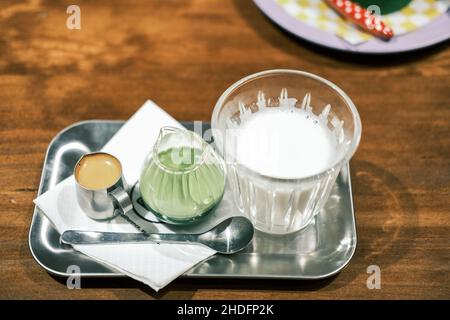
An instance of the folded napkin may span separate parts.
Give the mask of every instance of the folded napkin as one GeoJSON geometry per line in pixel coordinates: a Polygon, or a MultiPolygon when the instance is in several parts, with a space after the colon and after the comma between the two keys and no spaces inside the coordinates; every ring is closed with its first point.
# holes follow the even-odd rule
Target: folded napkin
{"type": "MultiPolygon", "coordinates": [[[[200,245],[174,244],[145,244],[78,245],[73,248],[102,263],[114,270],[129,276],[148,285],[157,291],[188,270],[203,260],[215,254],[215,251],[200,245]]],[[[155,143],[161,127],[166,126],[183,127],[178,122],[151,101],[147,101],[101,150],[116,156],[122,162],[124,177],[130,186],[138,180],[144,159],[155,143]]],[[[39,207],[54,225],[59,233],[69,230],[103,231],[118,232],[137,232],[135,228],[122,218],[119,217],[107,222],[97,222],[87,217],[77,203],[74,177],[70,176],[34,200],[35,204],[39,207]]],[[[160,232],[174,232],[170,229],[161,224],[156,229],[160,232]]]]}
{"type": "MultiPolygon", "coordinates": [[[[353,45],[363,43],[374,38],[374,36],[360,30],[355,26],[348,22],[328,6],[324,0],[273,0],[281,5],[288,14],[309,25],[337,35],[353,45]]],[[[381,15],[382,20],[393,29],[396,36],[411,32],[423,26],[442,14],[446,12],[450,5],[450,0],[413,0],[409,5],[396,12],[381,15]]]]}

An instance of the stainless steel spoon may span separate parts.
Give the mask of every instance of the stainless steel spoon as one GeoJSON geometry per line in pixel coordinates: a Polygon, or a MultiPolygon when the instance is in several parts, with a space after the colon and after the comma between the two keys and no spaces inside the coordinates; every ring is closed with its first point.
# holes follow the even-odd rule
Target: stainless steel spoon
{"type": "Polygon", "coordinates": [[[76,245],[102,244],[125,243],[141,243],[145,242],[158,243],[197,243],[202,244],[222,254],[232,254],[245,248],[251,242],[254,232],[254,228],[251,222],[245,217],[237,216],[226,219],[208,231],[200,234],[183,234],[135,233],[123,233],[69,230],[64,232],[61,236],[61,242],[65,244],[76,245]]]}

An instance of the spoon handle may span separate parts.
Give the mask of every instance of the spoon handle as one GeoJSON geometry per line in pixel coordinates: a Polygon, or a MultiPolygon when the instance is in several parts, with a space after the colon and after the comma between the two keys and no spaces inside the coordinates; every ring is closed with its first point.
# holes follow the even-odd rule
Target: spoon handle
{"type": "Polygon", "coordinates": [[[142,243],[146,242],[157,243],[188,243],[199,242],[196,234],[161,234],[149,233],[145,234],[141,233],[123,233],[107,232],[85,231],[70,230],[64,232],[61,236],[61,241],[66,244],[75,245],[105,244],[124,243],[142,243]]]}

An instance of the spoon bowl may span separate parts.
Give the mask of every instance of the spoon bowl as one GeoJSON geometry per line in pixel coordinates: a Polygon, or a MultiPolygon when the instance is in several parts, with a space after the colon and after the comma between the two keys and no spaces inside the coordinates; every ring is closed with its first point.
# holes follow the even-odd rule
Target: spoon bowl
{"type": "Polygon", "coordinates": [[[252,240],[254,233],[254,227],[248,218],[238,216],[226,219],[210,230],[202,234],[200,234],[198,238],[199,242],[221,253],[230,254],[237,252],[245,248],[252,240]]]}

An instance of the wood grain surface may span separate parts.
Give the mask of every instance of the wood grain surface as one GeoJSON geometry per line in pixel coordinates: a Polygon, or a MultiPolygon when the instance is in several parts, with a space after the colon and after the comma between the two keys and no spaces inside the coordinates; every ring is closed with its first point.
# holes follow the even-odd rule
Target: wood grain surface
{"type": "Polygon", "coordinates": [[[449,262],[450,122],[450,49],[447,43],[422,51],[396,56],[377,57],[352,55],[326,50],[293,38],[275,26],[248,0],[75,1],[81,7],[81,30],[67,30],[66,25],[68,1],[2,0],[0,7],[0,298],[39,299],[132,299],[223,299],[344,299],[450,298],[449,262]],[[349,265],[338,275],[322,281],[256,281],[179,279],[158,293],[132,279],[82,279],[82,290],[66,289],[65,280],[48,275],[33,259],[28,248],[28,233],[46,149],[56,132],[77,121],[91,119],[127,119],[149,97],[179,120],[209,120],[215,101],[228,86],[245,75],[271,68],[294,68],[316,73],[336,83],[348,93],[359,109],[363,124],[362,142],[351,163],[358,233],[358,250],[349,265]],[[381,266],[381,290],[369,290],[366,285],[368,265],[381,266]]]}

